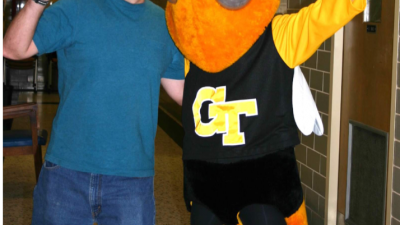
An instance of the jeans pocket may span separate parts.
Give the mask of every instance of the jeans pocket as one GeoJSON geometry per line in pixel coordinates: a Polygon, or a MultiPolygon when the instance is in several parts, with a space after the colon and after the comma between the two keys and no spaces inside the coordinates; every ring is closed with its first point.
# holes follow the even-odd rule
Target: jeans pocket
{"type": "Polygon", "coordinates": [[[47,161],[45,161],[43,167],[48,170],[53,170],[59,168],[60,168],[60,166],[54,163],[47,161]]]}

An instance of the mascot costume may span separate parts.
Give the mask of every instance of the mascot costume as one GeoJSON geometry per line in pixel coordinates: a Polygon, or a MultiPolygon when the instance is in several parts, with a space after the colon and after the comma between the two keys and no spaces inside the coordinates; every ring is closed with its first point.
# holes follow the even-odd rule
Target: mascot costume
{"type": "Polygon", "coordinates": [[[172,38],[187,60],[185,64],[186,76],[182,112],[182,120],[185,133],[183,150],[184,170],[184,192],[187,208],[192,213],[190,222],[194,225],[230,225],[235,224],[254,225],[258,224],[269,225],[307,225],[305,205],[293,147],[299,144],[298,129],[308,136],[313,131],[320,136],[323,132],[322,123],[306,82],[298,66],[307,60],[317,50],[320,45],[365,8],[366,0],[319,0],[295,14],[285,15],[275,15],[280,3],[280,0],[169,0],[166,10],[167,25],[172,38]]]}

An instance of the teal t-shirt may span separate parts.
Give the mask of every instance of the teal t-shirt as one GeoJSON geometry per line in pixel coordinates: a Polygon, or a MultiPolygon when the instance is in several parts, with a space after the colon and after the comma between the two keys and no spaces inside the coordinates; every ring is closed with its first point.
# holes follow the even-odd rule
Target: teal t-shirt
{"type": "Polygon", "coordinates": [[[84,172],[133,177],[154,176],[154,142],[157,126],[159,95],[161,78],[184,79],[184,60],[171,39],[166,26],[164,11],[148,0],[141,4],[131,4],[123,0],[60,0],[45,10],[38,24],[34,37],[34,42],[41,54],[57,51],[58,61],[60,102],[56,116],[53,122],[51,137],[45,159],[67,168],[84,172]]]}

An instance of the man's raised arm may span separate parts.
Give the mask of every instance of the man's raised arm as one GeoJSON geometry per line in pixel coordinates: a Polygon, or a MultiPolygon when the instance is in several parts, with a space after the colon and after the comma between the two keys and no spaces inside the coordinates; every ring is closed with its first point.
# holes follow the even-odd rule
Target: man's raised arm
{"type": "Polygon", "coordinates": [[[16,60],[28,58],[38,53],[38,49],[33,41],[33,36],[39,19],[45,8],[45,6],[35,2],[32,0],[28,0],[25,6],[17,15],[13,20],[10,25],[5,34],[3,42],[3,56],[7,58],[16,60]]]}

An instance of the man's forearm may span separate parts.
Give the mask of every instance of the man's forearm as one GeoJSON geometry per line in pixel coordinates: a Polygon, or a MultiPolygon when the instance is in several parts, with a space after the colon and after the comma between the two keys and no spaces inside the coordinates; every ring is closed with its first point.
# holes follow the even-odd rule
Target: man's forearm
{"type": "Polygon", "coordinates": [[[174,101],[180,105],[182,105],[183,96],[184,84],[184,80],[178,80],[162,78],[161,81],[161,83],[164,89],[167,93],[174,101]]]}
{"type": "Polygon", "coordinates": [[[3,56],[7,58],[14,59],[22,59],[27,58],[33,55],[37,54],[37,49],[35,45],[32,40],[39,19],[44,10],[44,6],[36,3],[32,0],[28,0],[25,6],[17,15],[13,20],[10,25],[4,37],[3,46],[3,56]]]}

